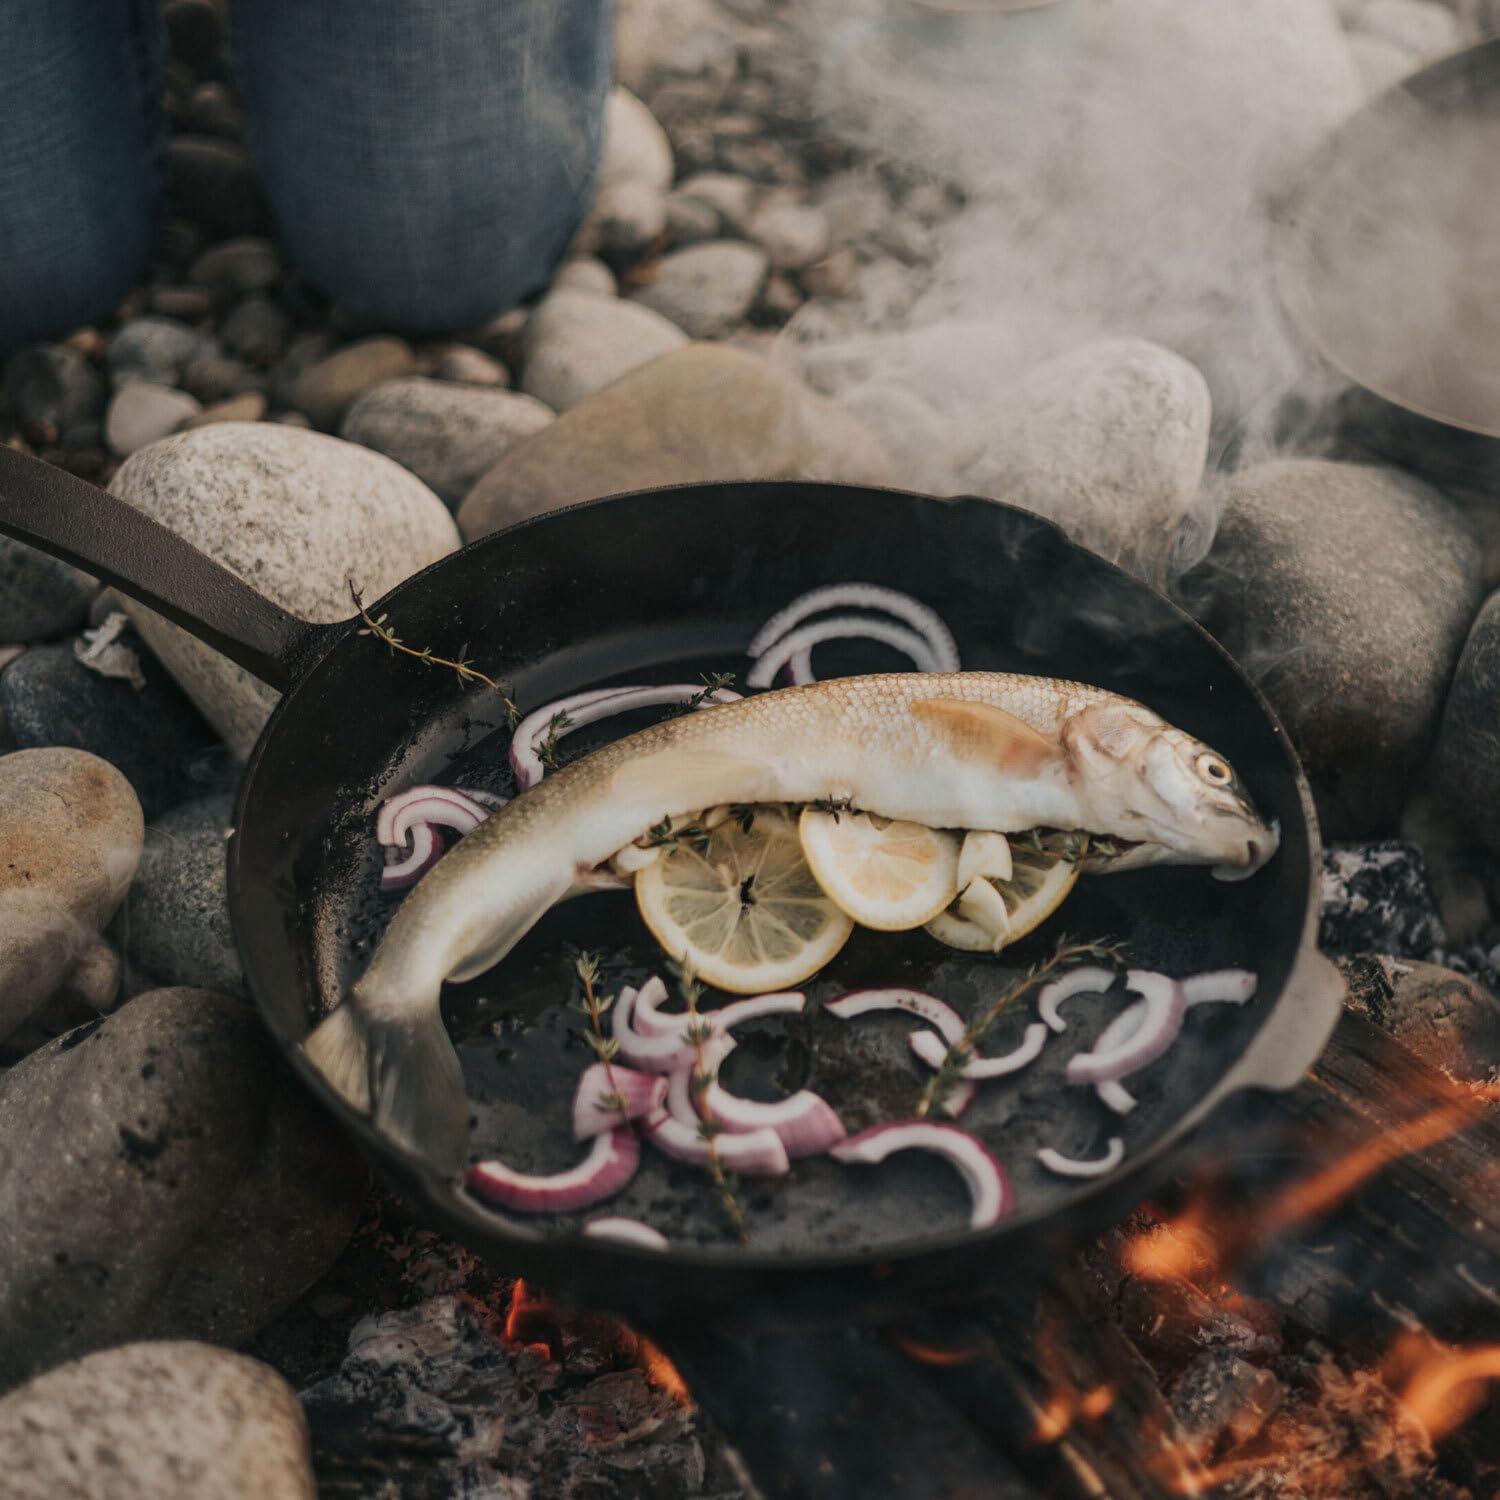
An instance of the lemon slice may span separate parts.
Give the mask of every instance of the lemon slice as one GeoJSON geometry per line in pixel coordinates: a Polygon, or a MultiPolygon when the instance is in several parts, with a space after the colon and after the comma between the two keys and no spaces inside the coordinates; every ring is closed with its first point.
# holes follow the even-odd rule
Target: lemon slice
{"type": "Polygon", "coordinates": [[[776,807],[757,807],[747,830],[738,819],[721,823],[704,841],[684,842],[663,851],[659,858],[635,875],[634,888],[641,916],[661,946],[679,962],[690,964],[704,982],[734,994],[758,994],[796,986],[823,967],[842,949],[852,930],[851,920],[825,895],[803,857],[796,824],[786,810],[776,807]]]}
{"type": "Polygon", "coordinates": [[[843,912],[861,926],[884,931],[902,931],[919,927],[941,912],[957,895],[960,840],[955,835],[911,822],[892,820],[865,813],[830,812],[810,807],[803,809],[798,826],[804,857],[819,885],[843,912]]]}
{"type": "Polygon", "coordinates": [[[1076,883],[1082,865],[1055,846],[1058,840],[1044,840],[1040,849],[1013,842],[1011,846],[1012,876],[1008,881],[978,878],[967,886],[958,901],[926,924],[926,930],[941,942],[968,952],[996,952],[1030,933],[1057,910],[1076,883]]]}

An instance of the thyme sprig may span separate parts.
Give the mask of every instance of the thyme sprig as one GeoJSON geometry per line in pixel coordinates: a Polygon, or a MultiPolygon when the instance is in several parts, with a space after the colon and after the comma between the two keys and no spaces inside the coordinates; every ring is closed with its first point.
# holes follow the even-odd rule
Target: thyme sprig
{"type": "Polygon", "coordinates": [[[559,710],[549,719],[545,736],[535,744],[535,751],[539,760],[551,770],[558,770],[557,747],[559,739],[574,722],[565,710],[559,710]]]}
{"type": "Polygon", "coordinates": [[[573,964],[582,989],[581,998],[575,1002],[575,1008],[588,1017],[590,1029],[584,1033],[585,1040],[605,1066],[608,1073],[612,1095],[601,1100],[601,1107],[624,1107],[624,1102],[609,1066],[618,1055],[619,1045],[617,1038],[604,1036],[603,1019],[614,1003],[614,996],[602,996],[598,993],[599,963],[595,955],[585,951],[577,955],[573,964]]]}
{"type": "Polygon", "coordinates": [[[393,652],[403,654],[427,665],[454,671],[461,681],[471,680],[483,683],[499,695],[511,726],[519,721],[520,715],[513,701],[497,681],[475,668],[471,659],[438,656],[430,647],[418,649],[403,642],[388,625],[388,615],[372,616],[365,607],[360,593],[351,578],[346,580],[354,606],[364,626],[357,634],[372,636],[393,652]]]}
{"type": "Polygon", "coordinates": [[[700,680],[704,685],[700,690],[684,701],[669,708],[665,717],[675,717],[695,711],[709,701],[718,692],[732,686],[736,679],[734,672],[700,674],[700,680]]]}
{"type": "Polygon", "coordinates": [[[1038,983],[1060,970],[1083,960],[1123,967],[1125,959],[1123,946],[1118,943],[1075,941],[1063,936],[1050,956],[1034,963],[1004,988],[988,1008],[969,1022],[959,1040],[948,1049],[939,1068],[923,1089],[916,1110],[918,1118],[926,1117],[939,1107],[961,1080],[963,1071],[998,1018],[1014,1000],[1038,983]]]}
{"type": "MultiPolygon", "coordinates": [[[[670,965],[687,1011],[692,1018],[684,1029],[683,1036],[694,1047],[694,1066],[689,1085],[694,1097],[703,1095],[712,1083],[712,1075],[706,1063],[704,1052],[705,1045],[714,1035],[713,1025],[699,1014],[698,1004],[702,986],[690,964],[670,965]]],[[[720,1206],[732,1232],[739,1241],[744,1242],[748,1238],[744,1212],[735,1194],[731,1177],[725,1170],[715,1140],[724,1131],[723,1123],[706,1113],[698,1127],[698,1134],[708,1148],[709,1171],[720,1206]]]]}
{"type": "Polygon", "coordinates": [[[646,837],[646,846],[670,851],[686,843],[700,854],[706,854],[711,842],[711,834],[701,824],[694,822],[677,825],[669,814],[649,828],[646,837]]]}

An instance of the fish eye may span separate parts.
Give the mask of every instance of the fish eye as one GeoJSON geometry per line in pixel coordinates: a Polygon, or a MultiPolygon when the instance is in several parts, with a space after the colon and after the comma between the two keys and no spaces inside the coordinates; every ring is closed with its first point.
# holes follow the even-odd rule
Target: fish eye
{"type": "Polygon", "coordinates": [[[1196,758],[1195,767],[1198,775],[1207,783],[1217,786],[1228,786],[1233,780],[1233,772],[1224,760],[1211,752],[1203,752],[1196,758]]]}

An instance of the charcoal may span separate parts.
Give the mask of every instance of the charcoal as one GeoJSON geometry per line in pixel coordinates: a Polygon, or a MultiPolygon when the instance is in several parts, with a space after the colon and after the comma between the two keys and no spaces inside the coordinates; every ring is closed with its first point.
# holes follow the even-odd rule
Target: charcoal
{"type": "Polygon", "coordinates": [[[1319,944],[1326,953],[1337,955],[1377,952],[1404,958],[1420,958],[1446,943],[1446,935],[1434,901],[1421,852],[1416,846],[1395,839],[1373,843],[1334,845],[1324,850],[1322,904],[1319,944]]]}

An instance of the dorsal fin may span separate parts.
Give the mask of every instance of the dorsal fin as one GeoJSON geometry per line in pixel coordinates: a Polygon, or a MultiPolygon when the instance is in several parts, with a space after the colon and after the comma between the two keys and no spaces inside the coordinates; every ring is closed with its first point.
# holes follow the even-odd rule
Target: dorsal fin
{"type": "Polygon", "coordinates": [[[915,701],[912,711],[945,736],[959,753],[981,759],[1017,775],[1034,775],[1066,758],[1062,745],[1009,712],[989,704],[959,699],[934,698],[915,701]]]}

